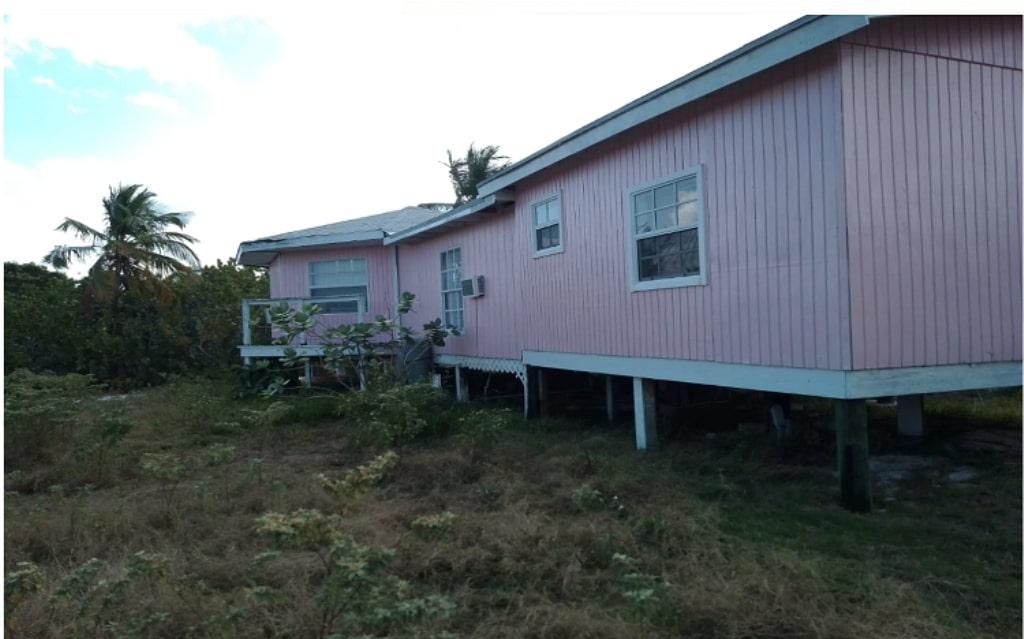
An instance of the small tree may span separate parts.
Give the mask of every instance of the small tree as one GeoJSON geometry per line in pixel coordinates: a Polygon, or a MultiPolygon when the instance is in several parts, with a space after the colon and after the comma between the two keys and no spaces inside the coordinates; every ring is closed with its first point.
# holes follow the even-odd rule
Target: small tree
{"type": "Polygon", "coordinates": [[[448,168],[450,177],[456,196],[455,207],[476,198],[478,194],[478,184],[500,171],[508,166],[507,156],[498,155],[500,147],[489,145],[477,150],[471,143],[464,158],[455,158],[450,150],[447,151],[448,162],[441,162],[448,168]]]}
{"type": "MultiPolygon", "coordinates": [[[[403,292],[399,301],[396,320],[379,314],[372,322],[344,324],[321,331],[318,325],[320,310],[317,304],[305,304],[300,308],[292,308],[286,303],[277,304],[270,309],[271,325],[281,333],[274,343],[288,345],[281,362],[288,367],[298,367],[308,361],[308,357],[301,357],[292,345],[301,335],[313,338],[323,345],[323,360],[325,365],[345,387],[365,389],[369,384],[394,382],[399,379],[407,366],[418,359],[434,346],[444,346],[447,336],[459,334],[456,330],[444,326],[440,319],[435,319],[423,325],[418,337],[410,327],[401,324],[400,318],[410,314],[415,297],[412,293],[403,292]]],[[[270,388],[271,394],[281,391],[286,383],[279,378],[270,388]]]]}

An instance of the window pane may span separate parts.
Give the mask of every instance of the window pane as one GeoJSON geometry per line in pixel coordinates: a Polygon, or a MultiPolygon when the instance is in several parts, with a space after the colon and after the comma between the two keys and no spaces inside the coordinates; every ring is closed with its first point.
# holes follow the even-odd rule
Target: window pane
{"type": "Polygon", "coordinates": [[[682,261],[680,253],[668,253],[659,257],[659,275],[663,277],[674,277],[682,275],[682,261]]]}
{"type": "Polygon", "coordinates": [[[697,229],[691,229],[681,233],[682,253],[682,267],[684,275],[695,275],[700,273],[699,248],[698,233],[697,229]]]}
{"type": "Polygon", "coordinates": [[[671,205],[675,203],[675,190],[674,185],[670,184],[665,186],[660,187],[655,190],[654,204],[655,208],[659,208],[671,205]]]}
{"type": "Polygon", "coordinates": [[[656,212],[656,226],[658,230],[673,227],[677,225],[677,221],[675,207],[671,208],[663,209],[656,212]]]}
{"type": "Polygon", "coordinates": [[[657,252],[654,240],[656,238],[648,238],[646,239],[642,239],[637,242],[638,257],[643,258],[656,256],[657,252]]]}
{"type": "Polygon", "coordinates": [[[447,269],[448,268],[447,259],[447,252],[442,252],[440,256],[441,262],[441,269],[442,271],[447,269]]]}
{"type": "Polygon", "coordinates": [[[671,233],[669,234],[661,235],[654,238],[656,242],[658,254],[672,253],[679,252],[681,248],[680,243],[680,233],[671,233]]]}
{"type": "Polygon", "coordinates": [[[561,212],[560,199],[557,198],[547,203],[548,215],[548,222],[558,222],[561,218],[561,212]]]}
{"type": "Polygon", "coordinates": [[[351,301],[346,301],[328,302],[320,304],[321,311],[326,314],[339,313],[358,313],[358,303],[353,300],[351,301]]]}
{"type": "Polygon", "coordinates": [[[311,297],[330,297],[346,295],[358,295],[365,299],[367,290],[365,286],[354,286],[352,287],[333,287],[317,288],[311,289],[311,297]]]}
{"type": "Polygon", "coordinates": [[[639,193],[634,196],[634,212],[639,213],[653,209],[653,191],[644,191],[646,192],[639,193]]]}
{"type": "Polygon", "coordinates": [[[676,201],[683,202],[696,199],[697,195],[697,187],[696,176],[690,176],[676,183],[678,196],[676,201]]]}
{"type": "Polygon", "coordinates": [[[546,222],[547,215],[546,214],[546,204],[538,204],[533,207],[534,215],[533,213],[534,221],[534,227],[542,225],[546,222]]]}
{"type": "Polygon", "coordinates": [[[310,262],[310,270],[311,274],[333,273],[336,269],[335,262],[331,261],[323,261],[319,262],[310,262]]]}
{"type": "Polygon", "coordinates": [[[695,225],[698,223],[699,215],[699,209],[697,200],[678,205],[678,223],[681,225],[695,225]]]}
{"type": "Polygon", "coordinates": [[[537,230],[536,235],[537,251],[557,247],[560,243],[560,225],[554,224],[537,230]]]}
{"type": "Polygon", "coordinates": [[[676,232],[638,240],[637,244],[638,260],[638,277],[641,281],[662,278],[696,275],[700,273],[699,237],[697,228],[676,232]]]}
{"type": "Polygon", "coordinates": [[[655,279],[658,277],[658,263],[657,258],[645,258],[639,260],[639,278],[641,281],[655,279]]]}
{"type": "Polygon", "coordinates": [[[637,234],[649,232],[654,230],[653,221],[653,213],[644,213],[636,216],[636,232],[637,234]]]}

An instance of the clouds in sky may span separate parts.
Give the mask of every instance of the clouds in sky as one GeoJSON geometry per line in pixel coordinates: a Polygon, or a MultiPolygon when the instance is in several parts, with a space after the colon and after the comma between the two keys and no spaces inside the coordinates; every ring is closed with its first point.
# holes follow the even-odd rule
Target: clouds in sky
{"type": "Polygon", "coordinates": [[[51,231],[65,215],[98,225],[101,200],[110,184],[139,182],[151,187],[171,209],[195,211],[189,231],[202,240],[197,252],[207,262],[233,255],[238,242],[272,233],[323,224],[418,203],[453,199],[442,161],[446,148],[461,153],[469,143],[498,144],[514,161],[631,100],[792,19],[790,14],[723,16],[676,13],[608,11],[591,13],[520,11],[452,10],[415,3],[380,3],[325,14],[322,9],[259,12],[238,4],[239,11],[128,10],[124,12],[19,14],[8,16],[5,108],[21,101],[18,118],[7,125],[49,140],[27,151],[8,148],[3,169],[3,207],[19,215],[4,217],[4,259],[35,262],[56,243],[70,240],[51,231]],[[53,141],[42,134],[56,125],[68,127],[68,135],[53,141]],[[85,81],[99,71],[110,78],[109,87],[85,81]],[[77,145],[76,131],[102,132],[77,145]],[[56,89],[80,93],[71,104],[56,89]],[[42,108],[46,100],[62,100],[52,112],[42,108]]]}

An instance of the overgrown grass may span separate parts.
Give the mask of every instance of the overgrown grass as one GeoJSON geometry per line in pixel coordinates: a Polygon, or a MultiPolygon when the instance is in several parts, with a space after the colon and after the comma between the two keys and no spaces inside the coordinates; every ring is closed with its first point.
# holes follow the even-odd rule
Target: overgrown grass
{"type": "MultiPolygon", "coordinates": [[[[8,475],[5,530],[8,628],[11,636],[320,637],[330,610],[335,630],[354,629],[374,636],[551,637],[1008,637],[1021,635],[1021,502],[1019,453],[979,452],[955,463],[968,463],[981,474],[969,487],[946,482],[944,472],[926,473],[878,497],[876,513],[855,516],[836,506],[827,437],[818,442],[826,450],[794,459],[760,436],[680,431],[662,451],[645,455],[634,452],[629,430],[565,420],[522,421],[511,412],[427,402],[428,416],[400,411],[401,426],[379,442],[336,414],[335,401],[321,398],[290,399],[272,409],[267,401],[237,401],[224,384],[182,381],[108,402],[83,401],[79,429],[102,417],[112,403],[132,426],[119,442],[108,480],[95,486],[59,469],[56,454],[8,475]],[[312,532],[299,541],[292,517],[308,510],[323,514],[330,525],[299,515],[312,532]],[[323,603],[326,589],[345,594],[346,607],[328,609],[323,603]]],[[[998,395],[999,410],[979,413],[971,396],[928,402],[930,421],[1020,430],[1020,397],[998,395]]],[[[889,429],[888,408],[872,412],[879,431],[889,429]]]]}

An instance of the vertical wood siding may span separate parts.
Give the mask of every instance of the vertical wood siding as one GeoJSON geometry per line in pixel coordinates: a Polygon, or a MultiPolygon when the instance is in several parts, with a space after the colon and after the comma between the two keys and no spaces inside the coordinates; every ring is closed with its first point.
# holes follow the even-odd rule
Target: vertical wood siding
{"type": "Polygon", "coordinates": [[[1021,360],[1021,70],[1021,19],[960,18],[886,19],[847,38],[841,47],[843,121],[850,269],[852,364],[855,369],[1021,360]]]}
{"type": "MultiPolygon", "coordinates": [[[[376,246],[354,248],[333,248],[281,253],[269,267],[271,297],[308,297],[310,293],[309,286],[309,262],[355,258],[367,259],[368,281],[368,300],[367,319],[379,314],[390,315],[394,302],[393,284],[390,247],[376,246]]],[[[356,314],[339,314],[324,315],[320,324],[321,328],[358,321],[356,314]]]]}
{"type": "Polygon", "coordinates": [[[517,358],[526,350],[669,358],[832,369],[848,368],[850,342],[842,188],[839,92],[835,49],[830,47],[808,54],[719,95],[646,124],[517,186],[515,212],[400,249],[401,288],[417,293],[427,320],[439,315],[439,253],[459,245],[466,276],[483,275],[488,279],[485,297],[466,301],[466,335],[450,340],[448,353],[517,358]],[[629,188],[703,164],[708,276],[706,285],[630,293],[625,195],[629,188]],[[561,192],[564,253],[534,259],[530,254],[529,204],[556,191],[561,192]]]}
{"type": "MultiPolygon", "coordinates": [[[[450,339],[444,353],[519,359],[523,350],[666,358],[844,370],[850,366],[850,337],[843,188],[841,120],[837,49],[829,45],[718,94],[643,125],[517,186],[515,209],[428,240],[399,247],[400,288],[418,295],[413,326],[440,316],[440,252],[461,247],[464,275],[486,277],[486,296],[465,302],[466,334],[450,339]],[[634,187],[700,164],[704,167],[707,285],[638,292],[630,292],[625,194],[634,187]],[[529,204],[555,191],[561,192],[564,253],[531,258],[529,204]]],[[[283,254],[270,269],[274,296],[305,294],[307,261],[360,254],[370,258],[371,296],[379,306],[391,300],[387,253],[375,261],[372,250],[283,254]]]]}
{"type": "Polygon", "coordinates": [[[563,254],[536,260],[521,260],[523,298],[529,301],[529,324],[543,328],[523,337],[529,349],[817,368],[843,368],[849,360],[846,315],[845,245],[834,238],[845,225],[838,186],[840,152],[838,94],[834,49],[826,48],[801,57],[710,98],[642,126],[517,189],[516,238],[528,238],[528,204],[543,193],[561,189],[567,248],[563,254]],[[631,188],[700,164],[704,167],[707,285],[637,292],[629,291],[625,193],[631,188]]]}
{"type": "Polygon", "coordinates": [[[455,247],[461,248],[463,278],[485,276],[485,293],[483,297],[464,300],[465,327],[462,335],[450,337],[441,352],[462,355],[519,359],[524,347],[519,341],[518,329],[522,302],[516,280],[517,271],[514,267],[517,248],[512,240],[514,219],[511,212],[495,214],[479,223],[414,244],[400,245],[398,254],[400,290],[415,293],[414,313],[408,316],[404,323],[416,331],[425,323],[441,316],[440,253],[455,247]]]}

